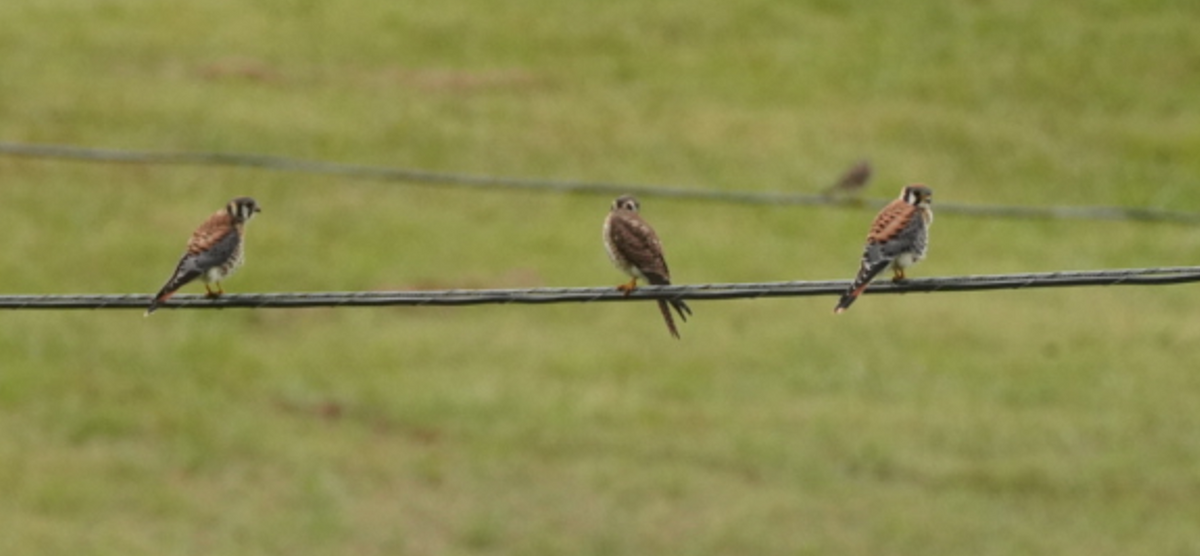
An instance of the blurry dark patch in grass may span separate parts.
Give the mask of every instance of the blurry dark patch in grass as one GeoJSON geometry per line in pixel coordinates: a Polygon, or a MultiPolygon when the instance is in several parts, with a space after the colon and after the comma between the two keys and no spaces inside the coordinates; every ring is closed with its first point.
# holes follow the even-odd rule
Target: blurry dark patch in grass
{"type": "Polygon", "coordinates": [[[283,72],[264,61],[250,58],[228,58],[208,63],[197,68],[196,73],[201,79],[212,81],[245,81],[269,84],[281,84],[286,80],[283,72]]]}
{"type": "Polygon", "coordinates": [[[287,413],[296,414],[314,417],[327,421],[339,421],[345,414],[345,405],[341,402],[330,400],[325,400],[310,402],[301,402],[280,399],[276,401],[276,406],[280,409],[287,413]]]}
{"type": "MultiPolygon", "coordinates": [[[[505,68],[476,70],[449,68],[386,68],[352,69],[341,71],[337,77],[374,88],[397,86],[429,93],[446,94],[468,94],[499,91],[526,91],[548,88],[551,84],[548,78],[533,71],[521,68],[505,68]]],[[[288,72],[264,60],[244,57],[230,57],[203,64],[194,70],[193,74],[205,81],[226,82],[250,82],[268,85],[281,85],[309,81],[308,76],[288,72]]]]}
{"type": "Polygon", "coordinates": [[[273,401],[275,408],[284,413],[329,423],[349,422],[361,424],[376,434],[401,436],[416,444],[423,445],[433,445],[443,441],[443,432],[432,428],[404,423],[365,407],[342,401],[330,399],[299,400],[279,398],[273,401]]]}
{"type": "Polygon", "coordinates": [[[545,88],[550,85],[549,80],[545,77],[526,69],[512,68],[481,70],[471,70],[440,68],[410,69],[405,68],[393,68],[369,74],[368,79],[398,84],[402,86],[432,93],[468,94],[477,92],[498,91],[526,91],[545,88]]]}

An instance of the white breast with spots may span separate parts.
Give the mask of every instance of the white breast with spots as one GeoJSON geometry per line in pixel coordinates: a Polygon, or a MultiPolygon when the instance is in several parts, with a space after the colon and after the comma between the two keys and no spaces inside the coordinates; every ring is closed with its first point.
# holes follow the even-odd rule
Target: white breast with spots
{"type": "Polygon", "coordinates": [[[244,252],[241,244],[239,243],[228,260],[222,264],[210,268],[203,276],[203,280],[207,283],[219,282],[224,280],[233,274],[244,262],[244,252]]]}

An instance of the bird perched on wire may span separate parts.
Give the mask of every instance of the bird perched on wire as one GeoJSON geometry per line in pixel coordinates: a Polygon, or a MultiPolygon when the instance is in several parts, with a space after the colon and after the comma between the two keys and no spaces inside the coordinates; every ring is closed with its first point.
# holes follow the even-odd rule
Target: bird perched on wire
{"type": "Polygon", "coordinates": [[[222,209],[213,214],[194,231],[187,245],[186,251],[179,261],[173,274],[153,299],[146,312],[147,317],[184,285],[198,278],[203,280],[208,298],[215,298],[224,293],[219,283],[234,273],[244,260],[245,226],[261,209],[252,197],[239,197],[232,200],[222,209]],[[214,283],[218,286],[215,293],[209,285],[214,283]]]}
{"type": "Polygon", "coordinates": [[[848,290],[840,299],[835,309],[835,314],[845,311],[857,298],[874,278],[890,266],[894,271],[893,283],[905,280],[905,269],[915,264],[925,257],[928,245],[929,230],[933,220],[931,188],[916,183],[903,188],[899,197],[883,208],[876,217],[870,229],[862,257],[861,266],[854,281],[848,290]]]}
{"type": "Polygon", "coordinates": [[[823,194],[827,196],[850,197],[855,197],[861,194],[865,189],[873,173],[873,169],[869,161],[864,159],[857,162],[847,170],[843,174],[836,182],[825,190],[823,194]]]}
{"type": "MultiPolygon", "coordinates": [[[[631,277],[631,281],[617,287],[627,295],[635,289],[639,278],[653,285],[670,285],[670,273],[664,257],[662,245],[655,231],[639,214],[640,204],[633,196],[623,195],[614,201],[603,225],[603,239],[608,256],[615,266],[631,277]]],[[[668,305],[672,306],[684,322],[692,311],[682,299],[656,300],[671,335],[678,340],[679,334],[668,305]]]]}

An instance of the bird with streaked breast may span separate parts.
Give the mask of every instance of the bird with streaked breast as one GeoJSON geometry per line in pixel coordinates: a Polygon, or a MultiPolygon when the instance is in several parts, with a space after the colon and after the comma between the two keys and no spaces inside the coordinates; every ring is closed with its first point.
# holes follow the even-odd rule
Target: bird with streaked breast
{"type": "MultiPolygon", "coordinates": [[[[634,290],[639,279],[643,280],[652,285],[671,285],[670,272],[666,263],[661,242],[655,231],[640,215],[640,204],[632,195],[624,195],[615,199],[604,222],[602,235],[607,254],[614,265],[631,277],[631,281],[617,287],[627,295],[634,290]]],[[[671,335],[676,339],[680,337],[668,305],[675,310],[684,322],[691,313],[690,307],[681,299],[660,300],[657,303],[671,335]]]]}

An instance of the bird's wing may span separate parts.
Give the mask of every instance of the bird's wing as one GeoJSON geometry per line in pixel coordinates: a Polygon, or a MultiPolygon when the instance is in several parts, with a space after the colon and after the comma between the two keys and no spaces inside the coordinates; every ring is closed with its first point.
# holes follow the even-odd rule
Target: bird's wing
{"type": "Polygon", "coordinates": [[[661,243],[654,230],[642,219],[634,215],[622,215],[610,222],[610,232],[614,249],[618,250],[621,256],[645,275],[651,284],[670,284],[670,273],[663,255],[661,243]]]}
{"type": "Polygon", "coordinates": [[[869,232],[863,256],[865,266],[874,266],[878,263],[891,260],[910,248],[925,223],[918,208],[901,200],[895,200],[881,210],[877,216],[869,232]]]}
{"type": "Polygon", "coordinates": [[[226,211],[222,210],[209,217],[193,234],[188,243],[187,251],[180,263],[181,268],[187,263],[202,272],[221,264],[228,260],[235,252],[239,241],[240,231],[226,211]]]}

